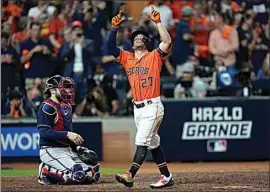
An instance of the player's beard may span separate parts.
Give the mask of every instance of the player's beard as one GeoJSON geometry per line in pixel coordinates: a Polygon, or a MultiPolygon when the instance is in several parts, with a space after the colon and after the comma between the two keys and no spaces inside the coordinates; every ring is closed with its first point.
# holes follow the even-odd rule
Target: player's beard
{"type": "Polygon", "coordinates": [[[57,92],[55,92],[54,96],[60,103],[62,100],[61,94],[59,90],[57,90],[57,92]]]}

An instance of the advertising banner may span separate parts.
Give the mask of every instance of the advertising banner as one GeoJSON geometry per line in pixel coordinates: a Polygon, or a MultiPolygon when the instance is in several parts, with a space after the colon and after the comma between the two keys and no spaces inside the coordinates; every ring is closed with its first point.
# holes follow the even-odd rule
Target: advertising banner
{"type": "MultiPolygon", "coordinates": [[[[39,156],[39,134],[35,123],[29,123],[9,124],[5,124],[1,123],[1,157],[34,157],[39,156]]],[[[73,125],[74,131],[82,136],[84,140],[84,142],[82,145],[96,152],[101,161],[103,159],[102,152],[102,133],[101,122],[82,122],[76,123],[76,121],[73,125]]]]}
{"type": "Polygon", "coordinates": [[[172,101],[164,102],[165,114],[159,133],[161,137],[161,143],[166,154],[167,161],[214,161],[245,160],[262,160],[269,159],[269,140],[270,120],[270,100],[265,99],[230,99],[226,100],[212,100],[172,101]]]}
{"type": "Polygon", "coordinates": [[[39,134],[36,128],[34,127],[19,127],[21,128],[15,127],[2,127],[1,130],[1,156],[5,157],[22,156],[38,156],[39,154],[39,134]]]}

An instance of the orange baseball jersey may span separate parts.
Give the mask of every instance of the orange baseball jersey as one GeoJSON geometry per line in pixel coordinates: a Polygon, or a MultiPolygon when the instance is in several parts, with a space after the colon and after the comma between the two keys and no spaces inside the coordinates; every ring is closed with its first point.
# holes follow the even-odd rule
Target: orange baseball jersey
{"type": "Polygon", "coordinates": [[[134,53],[129,52],[121,49],[120,54],[117,60],[120,64],[122,64],[126,72],[130,85],[132,92],[133,97],[135,101],[142,101],[148,99],[154,98],[160,96],[160,73],[164,58],[158,51],[157,49],[153,50],[153,51],[146,54],[140,59],[136,58],[134,53]]]}

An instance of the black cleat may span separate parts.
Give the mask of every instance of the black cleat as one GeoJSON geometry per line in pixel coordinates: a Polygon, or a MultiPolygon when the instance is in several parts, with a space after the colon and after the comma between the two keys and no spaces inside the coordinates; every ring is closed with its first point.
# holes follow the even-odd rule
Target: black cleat
{"type": "Polygon", "coordinates": [[[131,188],[133,185],[133,180],[131,176],[131,174],[132,173],[128,172],[124,174],[116,174],[115,177],[118,182],[124,184],[126,187],[131,188]]]}
{"type": "Polygon", "coordinates": [[[49,179],[45,177],[40,177],[42,178],[38,178],[38,182],[43,185],[51,185],[52,184],[49,179]]]}

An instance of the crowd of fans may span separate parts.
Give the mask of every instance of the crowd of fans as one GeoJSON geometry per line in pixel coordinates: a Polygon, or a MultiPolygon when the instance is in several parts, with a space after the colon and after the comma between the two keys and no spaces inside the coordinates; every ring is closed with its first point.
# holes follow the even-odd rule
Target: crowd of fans
{"type": "Polygon", "coordinates": [[[49,77],[56,74],[68,76],[74,79],[76,90],[76,105],[74,109],[74,116],[94,116],[129,115],[132,111],[131,100],[132,96],[124,70],[109,53],[106,44],[106,39],[110,30],[110,20],[121,9],[126,20],[119,30],[117,37],[117,45],[126,50],[133,51],[128,37],[135,29],[142,29],[148,32],[151,38],[151,49],[155,48],[160,44],[160,39],[157,29],[144,13],[150,12],[150,5],[154,4],[155,9],[161,13],[161,21],[170,33],[173,40],[171,54],[165,59],[162,71],[162,85],[161,92],[163,97],[186,98],[202,98],[210,96],[231,95],[241,96],[246,95],[242,88],[248,88],[249,95],[253,94],[250,81],[270,78],[269,51],[270,46],[269,37],[269,10],[270,0],[222,0],[166,1],[160,0],[150,1],[148,5],[141,10],[141,16],[136,23],[133,17],[128,13],[125,1],[113,1],[67,0],[63,1],[57,0],[2,0],[1,51],[1,115],[5,117],[34,117],[39,106],[43,99],[44,84],[49,77]]]}

